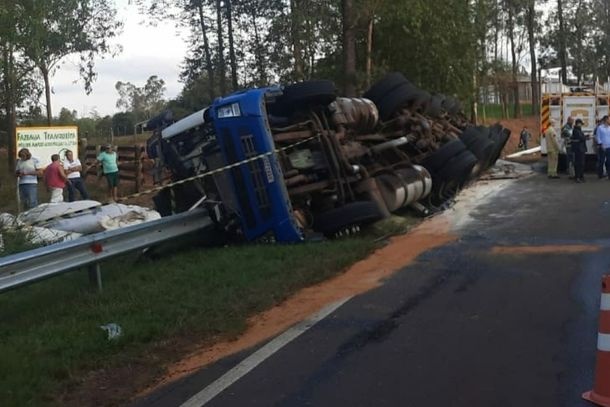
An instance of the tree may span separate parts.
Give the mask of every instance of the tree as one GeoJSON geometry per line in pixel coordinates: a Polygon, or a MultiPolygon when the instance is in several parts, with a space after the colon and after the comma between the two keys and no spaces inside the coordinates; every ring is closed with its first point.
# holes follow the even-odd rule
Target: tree
{"type": "Polygon", "coordinates": [[[11,172],[14,168],[16,154],[15,135],[15,130],[19,108],[25,105],[29,107],[38,103],[40,92],[37,79],[34,74],[35,68],[34,64],[23,56],[18,50],[17,46],[26,40],[20,32],[16,29],[16,25],[25,17],[22,8],[14,6],[8,7],[7,2],[1,2],[0,7],[0,105],[4,119],[3,126],[7,135],[8,159],[8,167],[11,172]]]}
{"type": "Polygon", "coordinates": [[[518,68],[517,53],[515,35],[515,26],[516,14],[519,12],[515,0],[505,0],[505,6],[507,17],[507,35],[510,42],[512,71],[512,80],[514,111],[514,117],[520,117],[521,115],[519,88],[518,85],[518,75],[519,71],[518,68]]]}
{"type": "Polygon", "coordinates": [[[225,65],[223,33],[222,4],[221,0],[216,0],[217,30],[217,39],[218,49],[217,53],[218,63],[217,62],[219,73],[219,86],[221,95],[224,95],[226,92],[226,65],[225,65]]]}
{"type": "Polygon", "coordinates": [[[146,83],[143,87],[138,87],[129,82],[122,82],[120,81],[115,84],[115,88],[119,94],[119,98],[116,103],[116,108],[122,108],[126,111],[134,113],[136,120],[147,120],[163,110],[165,103],[163,97],[165,90],[165,84],[164,80],[154,75],[149,77],[146,83]]]}
{"type": "Polygon", "coordinates": [[[562,83],[567,83],[567,48],[566,43],[567,33],[567,29],[564,18],[564,0],[557,0],[557,15],[558,27],[557,44],[558,56],[559,62],[561,66],[561,77],[562,83]]]}
{"type": "Polygon", "coordinates": [[[342,0],[342,12],[343,34],[343,64],[344,86],[344,94],[349,97],[356,97],[356,49],[355,24],[353,4],[353,0],[342,0]]]}
{"type": "Polygon", "coordinates": [[[96,133],[102,136],[103,137],[107,137],[108,140],[110,140],[112,135],[112,120],[111,116],[107,115],[102,118],[96,123],[95,128],[96,133]]]}
{"type": "Polygon", "coordinates": [[[530,72],[532,95],[532,110],[533,114],[537,114],[539,111],[540,98],[539,100],[539,89],[537,77],[537,67],[536,46],[537,44],[535,36],[537,29],[537,22],[538,18],[536,10],[536,0],[527,0],[525,15],[526,15],[525,19],[527,28],[530,58],[530,72]]]}
{"type": "Polygon", "coordinates": [[[131,112],[120,112],[112,115],[112,128],[115,135],[130,135],[134,133],[135,126],[137,123],[137,118],[135,113],[131,112]]]}
{"type": "Polygon", "coordinates": [[[471,16],[470,2],[459,0],[448,0],[444,2],[432,2],[424,0],[412,0],[408,2],[384,2],[380,8],[373,41],[376,45],[373,51],[374,59],[379,62],[379,75],[385,71],[401,71],[413,82],[417,85],[430,90],[457,95],[464,98],[472,98],[474,65],[476,48],[472,45],[476,43],[471,16]]]}
{"type": "Polygon", "coordinates": [[[85,89],[88,94],[96,77],[94,69],[95,56],[115,52],[109,41],[119,34],[123,24],[116,20],[116,11],[113,7],[113,3],[108,0],[15,0],[15,6],[23,9],[24,19],[17,21],[17,29],[23,36],[18,45],[20,49],[38,68],[44,80],[46,101],[47,120],[50,125],[52,116],[50,78],[59,66],[63,58],[71,54],[80,54],[80,63],[79,68],[81,77],[84,81],[85,89]]]}
{"type": "Polygon", "coordinates": [[[231,73],[231,80],[233,92],[238,89],[238,82],[237,63],[234,42],[233,17],[231,0],[225,0],[226,15],[227,25],[227,30],[229,45],[229,58],[231,73]]]}
{"type": "Polygon", "coordinates": [[[75,124],[75,123],[77,119],[77,111],[75,110],[70,111],[70,110],[64,107],[62,107],[59,114],[57,122],[57,124],[62,125],[66,125],[75,124]]]}

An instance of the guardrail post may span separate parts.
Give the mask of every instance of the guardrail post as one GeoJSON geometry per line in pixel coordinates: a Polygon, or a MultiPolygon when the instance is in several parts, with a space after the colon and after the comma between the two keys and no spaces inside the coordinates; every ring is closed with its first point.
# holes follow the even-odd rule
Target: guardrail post
{"type": "Polygon", "coordinates": [[[92,286],[96,288],[99,292],[101,292],[103,287],[102,286],[101,268],[99,262],[88,265],[88,269],[89,279],[92,286]]]}

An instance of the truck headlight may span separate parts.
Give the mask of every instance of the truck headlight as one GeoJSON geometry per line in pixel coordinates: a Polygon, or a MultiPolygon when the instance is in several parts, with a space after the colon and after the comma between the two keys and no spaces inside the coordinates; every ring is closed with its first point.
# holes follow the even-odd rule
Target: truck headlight
{"type": "Polygon", "coordinates": [[[241,112],[240,110],[239,103],[233,103],[228,105],[222,106],[217,109],[217,117],[222,119],[223,118],[228,118],[237,117],[241,116],[241,112]]]}

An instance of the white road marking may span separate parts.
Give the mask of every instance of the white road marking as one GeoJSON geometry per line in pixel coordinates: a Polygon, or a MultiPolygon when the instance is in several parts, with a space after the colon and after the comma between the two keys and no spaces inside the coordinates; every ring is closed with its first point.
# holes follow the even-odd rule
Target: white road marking
{"type": "Polygon", "coordinates": [[[348,297],[332,304],[324,308],[306,320],[299,323],[278,336],[223,375],[215,381],[183,403],[180,407],[200,407],[206,404],[223,391],[251,371],[268,358],[316,324],[318,322],[325,318],[353,297],[348,297]]]}
{"type": "Polygon", "coordinates": [[[598,333],[598,339],[597,348],[599,351],[610,352],[610,334],[606,334],[598,333]]]}

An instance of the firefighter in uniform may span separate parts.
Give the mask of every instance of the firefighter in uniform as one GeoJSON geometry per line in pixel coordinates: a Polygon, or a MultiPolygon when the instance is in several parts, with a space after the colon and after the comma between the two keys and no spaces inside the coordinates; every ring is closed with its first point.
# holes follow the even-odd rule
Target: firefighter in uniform
{"type": "Polygon", "coordinates": [[[548,161],[547,172],[549,178],[554,179],[558,179],[559,177],[557,173],[558,161],[558,157],[560,148],[555,129],[556,121],[552,119],[549,126],[544,133],[544,137],[546,141],[547,151],[547,157],[548,161]]]}

